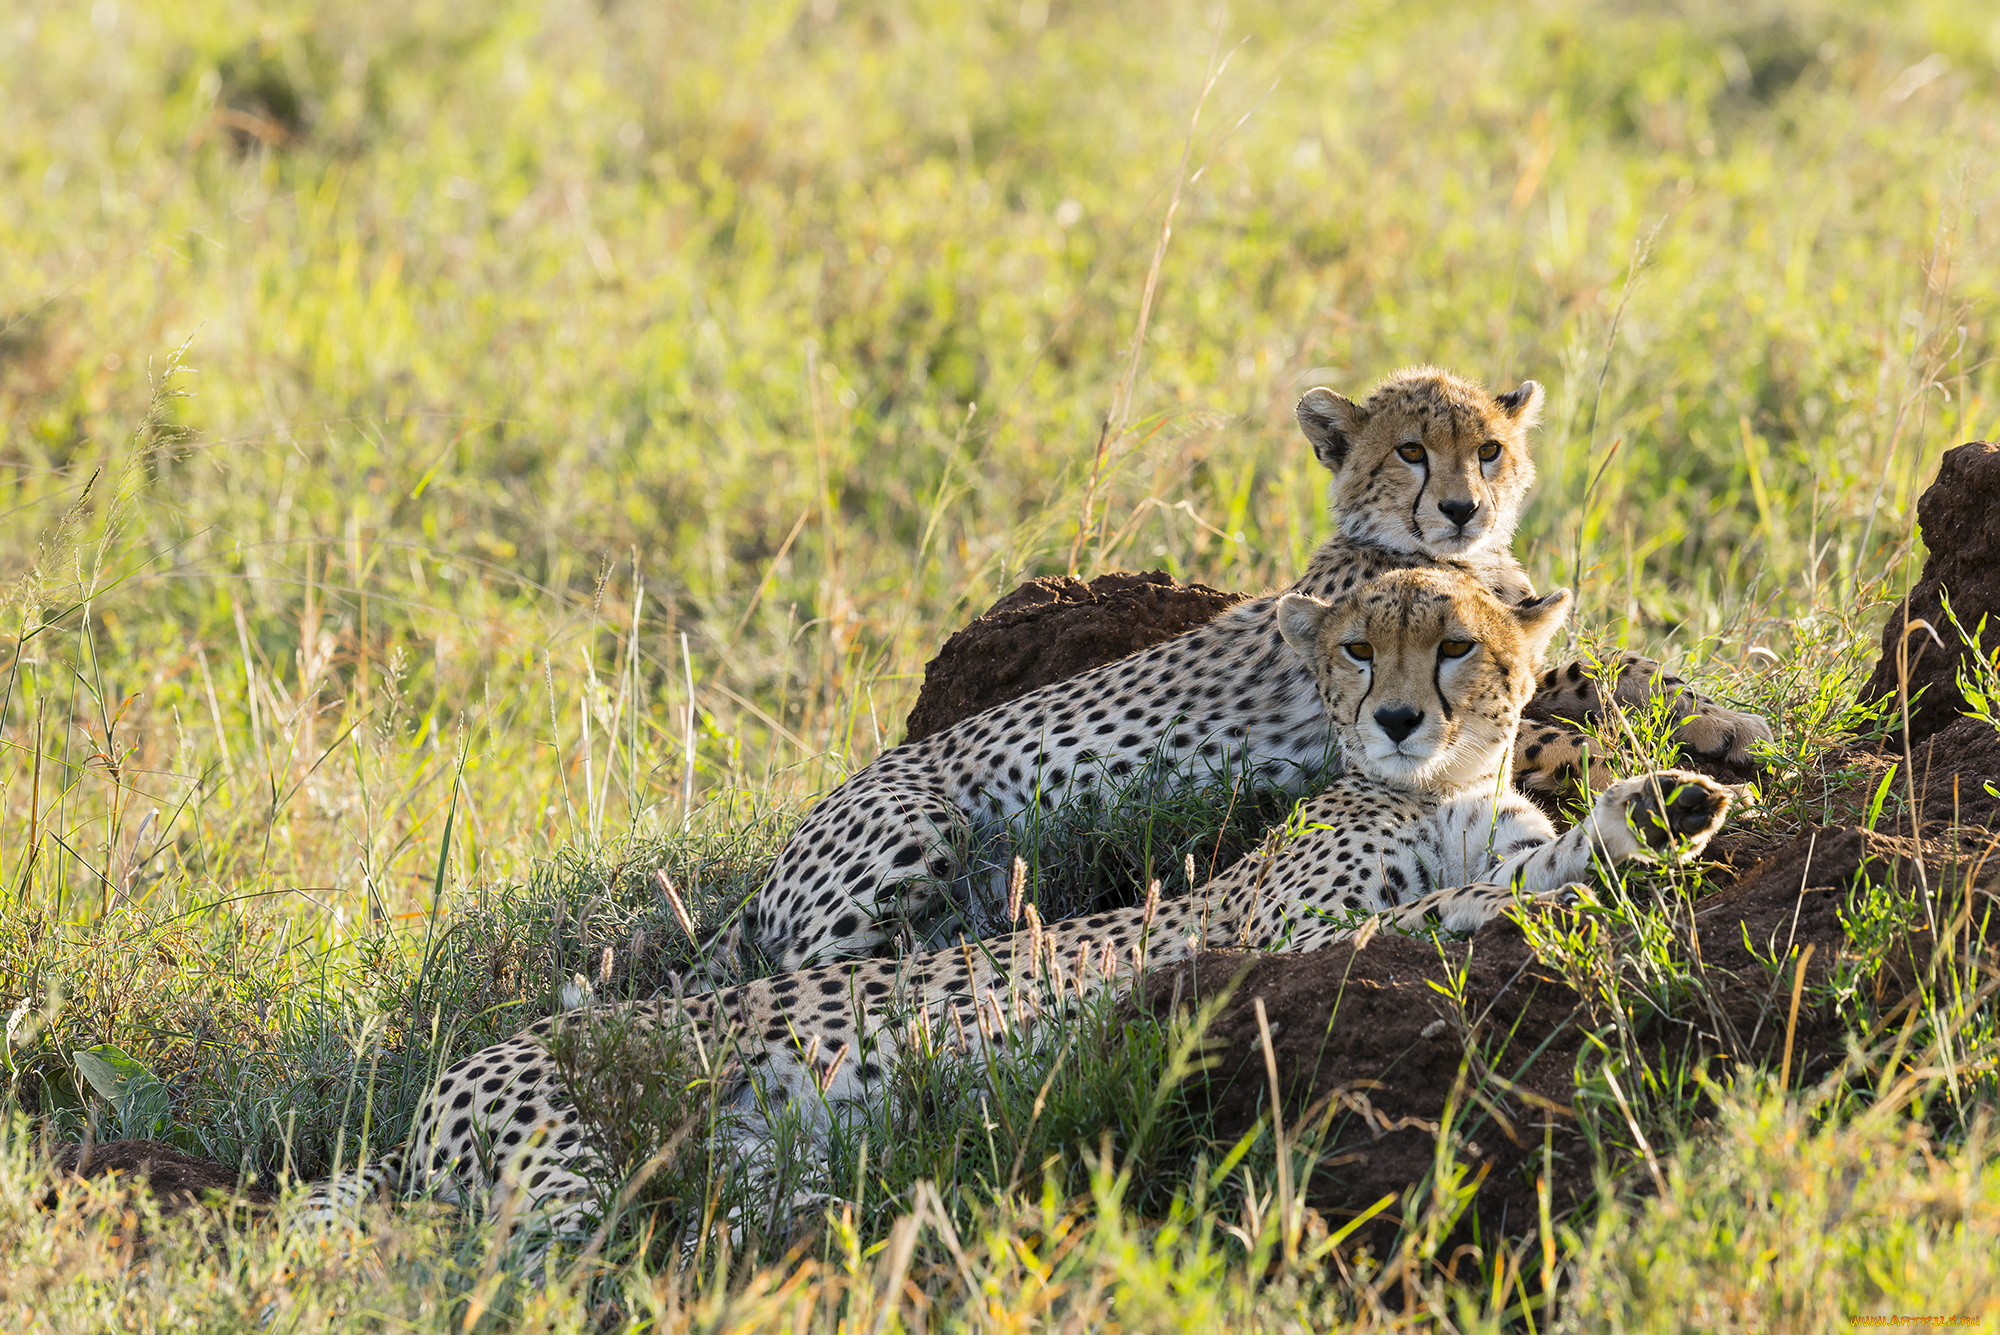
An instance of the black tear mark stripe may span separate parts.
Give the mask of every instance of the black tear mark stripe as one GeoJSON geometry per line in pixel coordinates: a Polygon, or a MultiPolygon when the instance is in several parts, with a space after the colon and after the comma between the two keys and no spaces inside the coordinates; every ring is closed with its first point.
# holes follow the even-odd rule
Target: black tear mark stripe
{"type": "Polygon", "coordinates": [[[1441,675],[1443,659],[1441,643],[1434,654],[1433,671],[1433,681],[1434,691],[1440,704],[1443,719],[1449,721],[1453,719],[1454,713],[1448,697],[1442,688],[1441,675]]]}
{"type": "Polygon", "coordinates": [[[1408,525],[1412,537],[1420,543],[1424,542],[1424,536],[1417,516],[1426,490],[1431,479],[1431,474],[1428,464],[1428,452],[1423,461],[1418,464],[1422,474],[1422,481],[1412,501],[1409,514],[1408,525]]]}

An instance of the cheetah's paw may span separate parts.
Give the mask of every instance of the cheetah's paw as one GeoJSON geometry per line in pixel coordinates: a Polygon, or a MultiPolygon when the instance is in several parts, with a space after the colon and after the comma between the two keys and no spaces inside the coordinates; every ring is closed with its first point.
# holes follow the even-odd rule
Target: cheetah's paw
{"type": "Polygon", "coordinates": [[[1688,752],[1703,759],[1720,760],[1739,768],[1751,764],[1750,748],[1755,743],[1772,741],[1773,733],[1767,722],[1758,716],[1704,701],[1696,712],[1681,721],[1674,734],[1676,742],[1688,752]]]}
{"type": "Polygon", "coordinates": [[[1678,847],[1691,854],[1699,851],[1722,825],[1733,796],[1732,789],[1698,774],[1679,770],[1664,770],[1622,781],[1605,792],[1599,803],[1637,844],[1627,856],[1641,852],[1659,853],[1678,847]]]}

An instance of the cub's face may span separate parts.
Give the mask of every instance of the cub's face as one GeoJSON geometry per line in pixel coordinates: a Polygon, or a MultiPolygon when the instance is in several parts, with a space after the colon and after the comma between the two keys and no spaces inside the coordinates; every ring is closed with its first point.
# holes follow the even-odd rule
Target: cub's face
{"type": "Polygon", "coordinates": [[[1442,570],[1405,570],[1382,575],[1331,605],[1299,593],[1281,598],[1275,611],[1284,640],[1310,664],[1349,765],[1383,783],[1406,790],[1445,793],[1492,781],[1505,769],[1521,709],[1532,694],[1547,644],[1566,620],[1571,595],[1564,589],[1510,608],[1467,573],[1442,570]]]}
{"type": "Polygon", "coordinates": [[[1508,546],[1535,476],[1525,437],[1539,420],[1542,392],[1533,380],[1497,397],[1471,381],[1436,368],[1419,366],[1390,375],[1359,405],[1325,388],[1310,389],[1297,404],[1296,417],[1322,463],[1334,472],[1333,500],[1341,533],[1399,550],[1438,556],[1456,556],[1508,546]]]}

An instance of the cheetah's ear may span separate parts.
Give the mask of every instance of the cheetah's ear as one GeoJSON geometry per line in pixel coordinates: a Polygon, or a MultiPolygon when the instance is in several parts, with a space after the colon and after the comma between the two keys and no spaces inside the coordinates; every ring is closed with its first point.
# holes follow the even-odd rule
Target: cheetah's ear
{"type": "Polygon", "coordinates": [[[1572,594],[1567,588],[1560,588],[1536,598],[1532,598],[1514,606],[1511,610],[1529,646],[1534,661],[1539,664],[1553,638],[1566,622],[1572,605],[1572,594]]]}
{"type": "Polygon", "coordinates": [[[1295,408],[1296,419],[1312,445],[1316,456],[1329,470],[1339,471],[1351,447],[1352,437],[1366,424],[1367,416],[1363,409],[1348,399],[1323,386],[1307,390],[1295,408]]]}
{"type": "Polygon", "coordinates": [[[1538,425],[1541,419],[1543,394],[1541,386],[1533,380],[1525,380],[1514,390],[1495,396],[1495,402],[1512,418],[1525,428],[1538,425]]]}
{"type": "Polygon", "coordinates": [[[1278,626],[1285,643],[1310,663],[1314,657],[1321,628],[1332,609],[1331,605],[1307,594],[1289,593],[1279,599],[1276,608],[1278,626]]]}

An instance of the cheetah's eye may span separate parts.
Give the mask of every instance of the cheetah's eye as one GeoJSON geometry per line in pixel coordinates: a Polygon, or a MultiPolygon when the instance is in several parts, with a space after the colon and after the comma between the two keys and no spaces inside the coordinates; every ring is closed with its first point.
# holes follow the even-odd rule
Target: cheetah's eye
{"type": "Polygon", "coordinates": [[[1420,444],[1410,443],[1399,446],[1396,452],[1401,458],[1410,463],[1420,463],[1425,460],[1426,452],[1420,444]]]}
{"type": "Polygon", "coordinates": [[[1473,641],[1467,640],[1446,640],[1439,643],[1439,652],[1442,658],[1453,659],[1460,658],[1471,652],[1475,645],[1473,641]]]}
{"type": "Polygon", "coordinates": [[[1365,662],[1372,660],[1373,652],[1372,645],[1366,642],[1343,643],[1343,649],[1354,659],[1365,662]]]}
{"type": "Polygon", "coordinates": [[[1502,449],[1501,445],[1496,441],[1488,441],[1481,446],[1478,452],[1479,459],[1483,462],[1490,462],[1498,458],[1502,449]]]}

